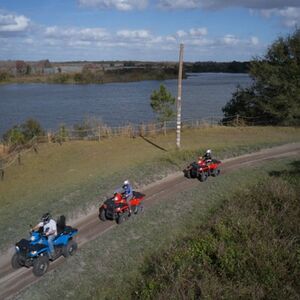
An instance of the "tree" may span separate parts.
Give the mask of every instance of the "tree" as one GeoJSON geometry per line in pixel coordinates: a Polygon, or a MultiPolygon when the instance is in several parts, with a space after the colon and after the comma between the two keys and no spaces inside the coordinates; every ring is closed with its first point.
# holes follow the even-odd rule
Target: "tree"
{"type": "Polygon", "coordinates": [[[171,94],[166,88],[164,85],[160,85],[160,87],[158,91],[154,90],[151,96],[151,100],[150,105],[153,110],[157,115],[157,119],[161,122],[168,121],[174,118],[175,114],[174,108],[175,100],[175,99],[171,94]]]}
{"type": "Polygon", "coordinates": [[[23,75],[26,74],[27,70],[27,64],[22,60],[17,60],[15,64],[16,68],[16,73],[19,74],[23,75]]]}
{"type": "Polygon", "coordinates": [[[286,125],[300,125],[300,31],[298,28],[294,33],[284,38],[280,37],[270,46],[265,56],[261,59],[257,58],[252,61],[250,65],[250,75],[253,80],[252,86],[248,88],[238,88],[234,94],[232,99],[223,107],[223,111],[226,118],[237,114],[246,117],[254,123],[261,124],[286,125]]]}
{"type": "Polygon", "coordinates": [[[24,136],[26,141],[32,140],[31,139],[35,136],[44,136],[45,134],[45,133],[39,122],[33,119],[28,119],[26,122],[21,125],[22,132],[24,136]]]}
{"type": "Polygon", "coordinates": [[[16,126],[14,126],[3,134],[3,139],[5,143],[15,146],[16,145],[20,145],[25,143],[25,138],[23,132],[22,132],[20,127],[16,126]]]}

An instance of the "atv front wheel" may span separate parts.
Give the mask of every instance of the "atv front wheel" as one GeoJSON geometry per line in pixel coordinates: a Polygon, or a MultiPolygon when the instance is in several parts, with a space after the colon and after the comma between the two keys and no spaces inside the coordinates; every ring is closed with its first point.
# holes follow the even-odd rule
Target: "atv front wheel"
{"type": "Polygon", "coordinates": [[[207,173],[203,172],[199,175],[199,179],[202,183],[203,182],[207,179],[207,173]]]}
{"type": "Polygon", "coordinates": [[[76,251],[78,247],[78,246],[76,242],[72,240],[70,240],[67,245],[63,247],[63,249],[62,253],[64,257],[73,256],[76,251]]]}
{"type": "Polygon", "coordinates": [[[118,218],[116,220],[117,224],[119,224],[123,223],[126,219],[125,214],[123,213],[121,214],[119,214],[118,218]]]}
{"type": "Polygon", "coordinates": [[[99,216],[100,220],[105,221],[107,220],[106,216],[106,212],[104,208],[101,208],[100,211],[99,216]]]}
{"type": "Polygon", "coordinates": [[[48,256],[38,256],[40,257],[36,258],[33,264],[33,273],[34,275],[39,277],[43,275],[47,272],[49,265],[49,260],[48,256]]]}
{"type": "Polygon", "coordinates": [[[15,253],[12,258],[11,260],[11,264],[13,268],[13,269],[17,269],[23,266],[20,262],[19,255],[18,253],[15,253]]]}

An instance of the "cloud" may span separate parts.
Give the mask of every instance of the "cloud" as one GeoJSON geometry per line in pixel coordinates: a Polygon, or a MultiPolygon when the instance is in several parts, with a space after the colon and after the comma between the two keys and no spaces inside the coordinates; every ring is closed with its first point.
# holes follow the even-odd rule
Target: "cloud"
{"type": "Polygon", "coordinates": [[[183,38],[183,37],[187,36],[187,33],[183,30],[178,30],[176,33],[176,34],[179,38],[183,38]]]}
{"type": "Polygon", "coordinates": [[[224,44],[229,45],[237,45],[239,43],[239,39],[237,38],[233,35],[227,34],[229,35],[225,35],[222,39],[224,43],[224,44]]]}
{"type": "Polygon", "coordinates": [[[221,9],[231,7],[240,7],[254,9],[282,9],[288,7],[300,7],[300,0],[158,0],[158,6],[162,8],[169,9],[191,9],[196,8],[217,9],[221,9]]]}
{"type": "Polygon", "coordinates": [[[158,0],[158,7],[168,10],[193,9],[210,9],[219,10],[232,7],[237,7],[249,9],[252,13],[256,14],[257,13],[265,17],[270,17],[275,16],[281,18],[284,25],[288,27],[294,27],[300,24],[300,0],[158,0]]]}
{"type": "Polygon", "coordinates": [[[24,32],[28,29],[30,24],[30,20],[24,16],[22,15],[18,15],[2,13],[0,11],[0,33],[5,33],[10,34],[24,32]]]}
{"type": "MultiPolygon", "coordinates": [[[[190,60],[209,59],[218,60],[217,55],[226,59],[241,59],[242,55],[250,60],[251,56],[262,54],[261,53],[262,46],[257,37],[253,36],[246,38],[240,38],[232,34],[227,34],[221,37],[212,37],[208,35],[208,31],[206,27],[182,28],[174,29],[173,34],[161,35],[142,28],[137,28],[133,30],[126,29],[114,30],[103,28],[89,28],[49,26],[49,27],[36,26],[26,34],[15,39],[6,38],[5,47],[0,48],[0,57],[23,59],[40,59],[41,56],[54,60],[113,60],[118,59],[123,60],[130,59],[153,60],[169,60],[178,59],[179,43],[184,43],[186,51],[186,55],[185,60],[190,60]]],[[[10,23],[1,18],[0,27],[10,23]]]]}
{"type": "Polygon", "coordinates": [[[109,34],[106,30],[107,29],[99,28],[86,28],[82,29],[76,28],[60,28],[56,26],[51,26],[53,27],[46,27],[44,31],[44,36],[49,39],[60,39],[67,40],[88,41],[98,41],[107,38],[109,34]]]}
{"type": "Polygon", "coordinates": [[[115,9],[123,11],[127,11],[137,9],[143,9],[147,6],[148,2],[148,0],[78,0],[79,5],[82,7],[95,7],[101,9],[115,9]]]}
{"type": "Polygon", "coordinates": [[[193,36],[200,36],[207,35],[207,29],[205,28],[191,28],[189,31],[189,33],[193,36]]]}
{"type": "Polygon", "coordinates": [[[199,0],[160,0],[158,4],[158,7],[165,9],[191,9],[199,7],[201,7],[201,4],[199,0]]]}
{"type": "Polygon", "coordinates": [[[274,16],[278,16],[282,18],[283,20],[283,24],[288,27],[295,27],[295,26],[300,24],[300,7],[284,7],[286,8],[278,9],[264,9],[259,12],[263,15],[263,16],[268,18],[274,16]]]}
{"type": "Polygon", "coordinates": [[[257,37],[253,36],[250,38],[250,41],[253,46],[254,45],[258,45],[259,43],[259,39],[257,37]]]}
{"type": "Polygon", "coordinates": [[[150,37],[151,37],[149,31],[145,30],[121,30],[117,32],[117,36],[122,38],[139,39],[146,39],[150,37]]]}

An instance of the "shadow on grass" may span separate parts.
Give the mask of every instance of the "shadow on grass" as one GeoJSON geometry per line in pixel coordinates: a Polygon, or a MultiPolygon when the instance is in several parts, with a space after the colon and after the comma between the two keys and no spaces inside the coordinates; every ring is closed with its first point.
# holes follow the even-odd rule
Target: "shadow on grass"
{"type": "Polygon", "coordinates": [[[296,160],[289,164],[292,167],[288,170],[277,171],[273,171],[269,172],[269,175],[272,177],[292,176],[294,177],[299,176],[300,176],[300,160],[296,160]]]}
{"type": "Polygon", "coordinates": [[[140,136],[143,140],[157,148],[163,151],[168,152],[165,148],[161,147],[158,145],[154,143],[148,139],[143,136],[140,136]]]}

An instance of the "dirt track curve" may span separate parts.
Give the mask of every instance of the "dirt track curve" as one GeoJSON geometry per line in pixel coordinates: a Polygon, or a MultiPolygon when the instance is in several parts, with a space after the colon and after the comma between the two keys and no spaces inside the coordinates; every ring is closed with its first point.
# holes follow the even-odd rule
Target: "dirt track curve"
{"type": "MultiPolygon", "coordinates": [[[[253,153],[229,159],[223,161],[222,168],[222,174],[229,172],[239,168],[256,165],[262,161],[271,160],[278,158],[300,155],[300,143],[294,143],[263,150],[253,153]]],[[[177,172],[159,181],[149,185],[141,191],[146,194],[144,205],[145,209],[159,200],[167,199],[174,194],[189,189],[194,186],[200,184],[198,180],[191,180],[184,178],[182,172],[177,172]]],[[[14,295],[30,285],[40,280],[32,274],[32,269],[22,268],[18,270],[13,270],[10,263],[10,258],[6,257],[0,265],[0,299],[12,299],[14,295]]],[[[98,211],[84,217],[72,225],[79,229],[77,241],[80,248],[86,243],[96,238],[108,230],[117,225],[113,222],[101,222],[98,217],[98,211]]],[[[63,262],[65,258],[61,258],[50,264],[49,272],[57,266],[63,262]]]]}

